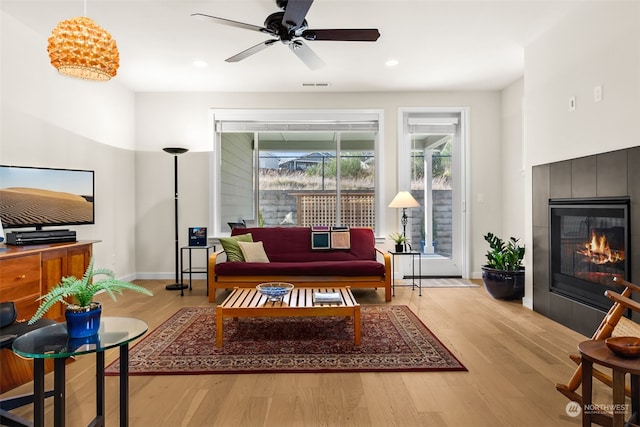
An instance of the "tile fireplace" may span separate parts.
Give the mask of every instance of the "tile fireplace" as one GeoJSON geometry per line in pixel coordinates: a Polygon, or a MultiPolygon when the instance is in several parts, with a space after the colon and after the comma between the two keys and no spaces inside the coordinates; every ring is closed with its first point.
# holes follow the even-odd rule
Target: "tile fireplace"
{"type": "MultiPolygon", "coordinates": [[[[640,146],[534,166],[532,170],[532,248],[528,253],[532,258],[532,269],[527,273],[532,279],[532,300],[534,310],[586,336],[591,336],[612,303],[603,295],[608,286],[608,278],[612,275],[622,277],[636,284],[640,282],[640,186],[640,146]]],[[[633,298],[640,301],[640,295],[632,294],[633,298]]]]}

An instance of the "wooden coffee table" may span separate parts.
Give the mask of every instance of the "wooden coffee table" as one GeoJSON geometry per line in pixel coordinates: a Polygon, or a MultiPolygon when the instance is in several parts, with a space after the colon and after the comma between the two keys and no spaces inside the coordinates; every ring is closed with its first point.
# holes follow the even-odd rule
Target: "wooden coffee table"
{"type": "Polygon", "coordinates": [[[349,287],[329,288],[312,288],[296,287],[280,301],[273,302],[261,294],[254,288],[235,288],[222,304],[218,305],[216,309],[216,347],[223,347],[223,326],[225,317],[302,317],[341,316],[352,317],[354,326],[354,345],[360,345],[361,339],[361,329],[360,306],[356,301],[349,287]],[[328,293],[339,293],[341,301],[336,303],[319,303],[315,301],[313,296],[315,292],[328,293]]]}

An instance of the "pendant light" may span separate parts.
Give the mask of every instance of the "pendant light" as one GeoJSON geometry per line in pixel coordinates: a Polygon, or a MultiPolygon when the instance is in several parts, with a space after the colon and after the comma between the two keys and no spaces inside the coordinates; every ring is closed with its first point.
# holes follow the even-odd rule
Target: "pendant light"
{"type": "MultiPolygon", "coordinates": [[[[82,79],[98,81],[107,81],[116,75],[119,64],[119,52],[115,41],[110,33],[85,16],[81,16],[61,21],[53,30],[48,40],[48,51],[51,63],[61,74],[82,79]]],[[[86,0],[85,1],[84,13],[86,16],[86,0]]]]}

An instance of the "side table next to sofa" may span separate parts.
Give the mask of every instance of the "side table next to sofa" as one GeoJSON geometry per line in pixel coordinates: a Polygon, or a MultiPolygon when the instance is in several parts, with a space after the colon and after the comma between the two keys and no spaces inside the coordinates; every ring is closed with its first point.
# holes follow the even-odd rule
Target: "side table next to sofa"
{"type": "MultiPolygon", "coordinates": [[[[189,290],[192,290],[192,273],[206,273],[208,278],[209,267],[208,260],[211,252],[216,250],[216,245],[207,245],[205,246],[187,246],[181,247],[180,256],[180,273],[181,271],[180,283],[184,285],[184,274],[188,274],[189,282],[189,290]],[[192,266],[192,250],[206,250],[206,257],[204,261],[204,266],[192,266]],[[188,251],[188,264],[185,264],[184,259],[184,252],[188,251]]],[[[208,296],[208,287],[205,282],[207,294],[208,296]]],[[[183,287],[181,295],[183,295],[183,287]]]]}
{"type": "Polygon", "coordinates": [[[392,295],[395,296],[395,256],[411,256],[412,266],[412,289],[418,286],[419,292],[419,296],[422,296],[422,270],[421,266],[420,257],[421,253],[416,251],[402,252],[398,252],[389,250],[389,252],[392,256],[392,264],[391,262],[392,270],[392,295]],[[416,260],[417,260],[419,269],[418,278],[418,284],[416,284],[415,279],[416,277],[415,272],[415,268],[416,260]]]}

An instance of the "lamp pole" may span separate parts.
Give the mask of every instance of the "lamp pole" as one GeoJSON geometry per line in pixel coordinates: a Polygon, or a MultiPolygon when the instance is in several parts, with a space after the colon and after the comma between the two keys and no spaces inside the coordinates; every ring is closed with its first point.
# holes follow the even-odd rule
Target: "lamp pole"
{"type": "Polygon", "coordinates": [[[405,237],[405,241],[403,243],[404,250],[406,251],[407,247],[406,234],[406,228],[408,221],[408,217],[406,214],[406,207],[403,207],[403,213],[401,219],[401,223],[403,227],[403,236],[405,237]]]}
{"type": "Polygon", "coordinates": [[[175,240],[175,283],[169,284],[165,286],[165,290],[180,290],[183,297],[184,293],[184,289],[188,286],[187,285],[179,282],[179,264],[178,260],[179,254],[179,245],[178,222],[178,155],[185,153],[189,150],[187,148],[167,147],[162,150],[174,156],[174,218],[175,240]]]}

